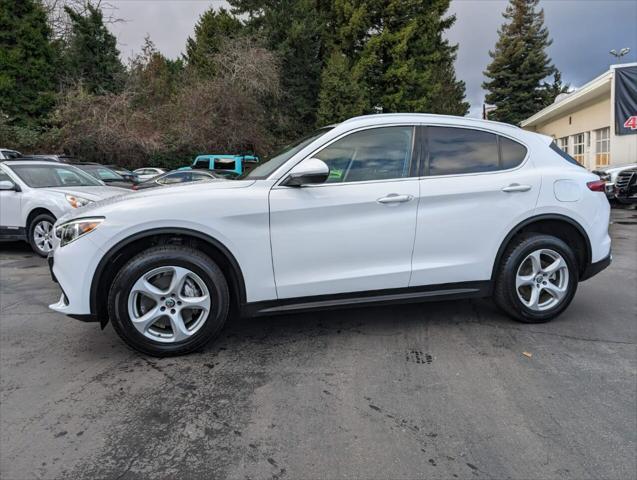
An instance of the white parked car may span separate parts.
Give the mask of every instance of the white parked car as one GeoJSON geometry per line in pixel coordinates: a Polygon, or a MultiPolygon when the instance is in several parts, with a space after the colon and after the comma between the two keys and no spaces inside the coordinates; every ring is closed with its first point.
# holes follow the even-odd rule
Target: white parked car
{"type": "Polygon", "coordinates": [[[73,166],[47,161],[16,160],[0,162],[0,240],[27,240],[35,253],[46,257],[53,247],[53,225],[57,218],[72,210],[102,199],[127,193],[124,189],[107,186],[73,166]]]}
{"type": "Polygon", "coordinates": [[[139,182],[143,182],[153,178],[166,172],[166,170],[161,168],[151,167],[146,167],[137,169],[132,172],[138,175],[139,182]]]}
{"type": "Polygon", "coordinates": [[[561,313],[570,304],[579,282],[590,277],[610,264],[609,209],[603,183],[556,147],[549,138],[508,125],[465,118],[417,114],[361,116],[314,133],[289,146],[240,180],[153,189],[86,207],[59,220],[55,228],[57,246],[49,264],[64,294],[51,308],[84,321],[110,321],[127,344],[144,353],[158,356],[180,354],[199,348],[218,334],[231,312],[256,315],[353,305],[491,296],[506,313],[523,322],[544,322],[561,313]]]}

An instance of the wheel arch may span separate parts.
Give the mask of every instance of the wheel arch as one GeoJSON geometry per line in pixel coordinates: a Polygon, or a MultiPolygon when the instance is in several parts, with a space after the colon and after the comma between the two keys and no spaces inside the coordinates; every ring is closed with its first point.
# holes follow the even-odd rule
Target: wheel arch
{"type": "Polygon", "coordinates": [[[506,235],[499,248],[492,268],[491,283],[494,283],[502,257],[513,240],[520,235],[533,232],[553,235],[573,247],[578,260],[579,277],[582,277],[589,264],[591,263],[592,253],[590,240],[584,228],[575,220],[567,216],[558,214],[543,214],[527,218],[518,224],[506,235]]]}
{"type": "Polygon", "coordinates": [[[228,283],[231,293],[232,307],[239,311],[241,305],[245,304],[246,300],[245,281],[239,264],[234,256],[226,246],[216,239],[198,231],[185,228],[158,228],[139,232],[122,240],[109,249],[101,259],[97,266],[91,282],[90,293],[90,306],[91,316],[101,323],[102,329],[108,322],[106,303],[110,286],[117,273],[125,263],[139,253],[152,246],[159,245],[187,245],[201,250],[219,265],[228,283]]]}
{"type": "Polygon", "coordinates": [[[41,214],[50,214],[53,218],[57,220],[56,215],[50,210],[46,208],[42,207],[34,207],[28,214],[26,218],[25,224],[25,228],[28,235],[29,229],[30,231],[31,224],[34,218],[41,214]]]}

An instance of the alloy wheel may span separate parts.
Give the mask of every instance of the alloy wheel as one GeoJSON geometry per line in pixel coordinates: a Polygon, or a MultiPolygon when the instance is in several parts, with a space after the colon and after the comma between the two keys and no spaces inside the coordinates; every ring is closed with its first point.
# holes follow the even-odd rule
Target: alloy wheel
{"type": "Polygon", "coordinates": [[[50,221],[46,220],[40,220],[35,226],[33,232],[34,243],[41,252],[48,254],[53,248],[52,238],[53,236],[53,225],[50,221]]]}
{"type": "Polygon", "coordinates": [[[158,342],[171,343],[182,341],[190,337],[200,330],[208,317],[211,307],[211,299],[209,291],[204,281],[195,273],[187,268],[176,266],[162,266],[151,270],[143,275],[133,284],[128,299],[128,313],[134,327],[147,338],[158,342]]]}
{"type": "Polygon", "coordinates": [[[559,253],[550,249],[540,249],[532,252],[521,262],[516,275],[516,290],[519,300],[528,308],[535,311],[544,311],[556,307],[567,295],[569,284],[569,272],[567,263],[559,253]]]}

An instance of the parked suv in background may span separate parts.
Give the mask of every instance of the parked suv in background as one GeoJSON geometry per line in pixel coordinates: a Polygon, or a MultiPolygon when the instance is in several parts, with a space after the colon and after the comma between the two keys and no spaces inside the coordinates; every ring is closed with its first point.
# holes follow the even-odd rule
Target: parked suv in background
{"type": "Polygon", "coordinates": [[[123,189],[107,186],[73,166],[50,161],[32,161],[20,159],[0,162],[0,240],[27,240],[36,254],[45,256],[51,251],[53,244],[53,225],[57,218],[70,211],[98,200],[126,193],[123,189]]]}
{"type": "Polygon", "coordinates": [[[464,118],[417,114],[360,116],[304,137],[253,170],[243,179],[154,189],[88,206],[56,222],[56,248],[49,264],[64,293],[52,309],[85,321],[111,322],[125,343],[144,353],[162,356],[190,352],[216,337],[231,312],[255,315],[354,305],[492,296],[503,311],[521,322],[545,322],[564,311],[573,298],[578,284],[610,264],[609,207],[602,182],[555,146],[549,138],[504,124],[464,118]]]}
{"type": "Polygon", "coordinates": [[[607,197],[611,200],[615,199],[615,185],[618,175],[622,172],[626,170],[637,169],[637,164],[633,163],[619,166],[611,166],[594,170],[593,173],[598,175],[601,179],[605,181],[605,190],[607,197]]]}
{"type": "Polygon", "coordinates": [[[637,203],[637,168],[623,170],[617,177],[615,183],[615,197],[617,201],[623,204],[633,204],[637,203]]]}

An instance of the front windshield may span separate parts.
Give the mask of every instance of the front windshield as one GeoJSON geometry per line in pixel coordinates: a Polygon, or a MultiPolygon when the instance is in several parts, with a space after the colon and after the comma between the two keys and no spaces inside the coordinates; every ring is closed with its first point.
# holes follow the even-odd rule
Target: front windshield
{"type": "Polygon", "coordinates": [[[324,127],[286,146],[276,154],[252,170],[243,178],[257,180],[261,180],[266,178],[301,150],[314,141],[322,136],[334,127],[324,127]]]}
{"type": "Polygon", "coordinates": [[[23,164],[21,165],[12,165],[11,168],[14,172],[24,183],[33,188],[60,187],[70,187],[99,186],[103,185],[100,181],[83,172],[79,169],[72,166],[55,164],[47,165],[41,165],[23,164]]]}

